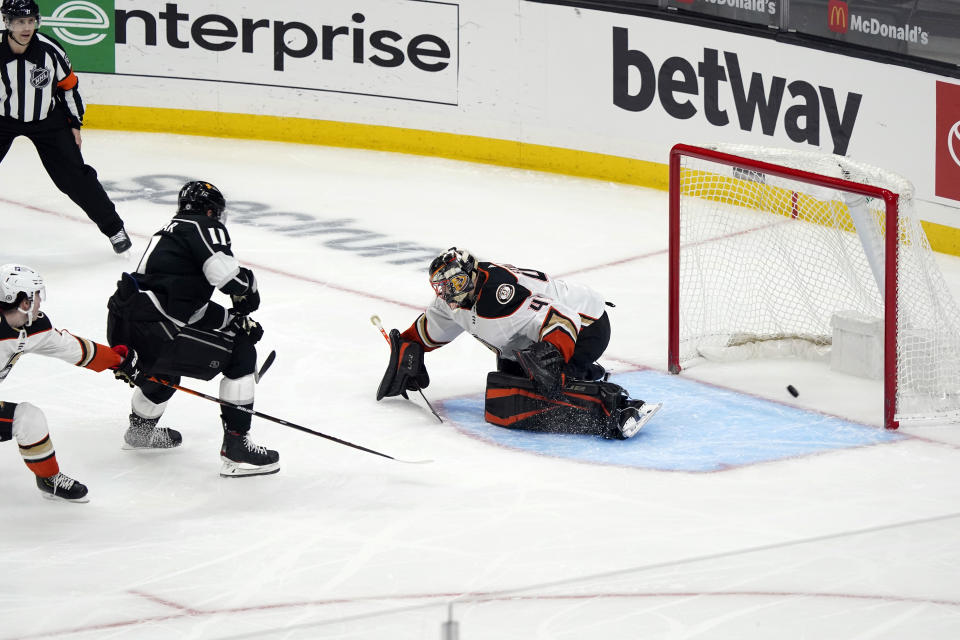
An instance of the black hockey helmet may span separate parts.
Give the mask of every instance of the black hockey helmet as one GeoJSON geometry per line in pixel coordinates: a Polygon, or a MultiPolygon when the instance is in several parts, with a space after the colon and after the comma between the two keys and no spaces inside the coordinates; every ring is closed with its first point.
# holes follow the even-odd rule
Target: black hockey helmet
{"type": "Polygon", "coordinates": [[[32,16],[36,18],[39,24],[40,16],[40,12],[39,7],[34,0],[3,0],[0,11],[5,21],[15,18],[32,16]]]}
{"type": "Polygon", "coordinates": [[[226,206],[225,198],[217,187],[208,182],[202,181],[192,181],[185,184],[180,191],[178,198],[178,213],[187,213],[204,215],[208,210],[213,212],[213,217],[225,222],[225,217],[224,213],[226,206]]]}
{"type": "Polygon", "coordinates": [[[467,306],[471,305],[478,274],[477,267],[478,261],[470,252],[452,247],[432,260],[429,269],[429,278],[437,296],[449,304],[456,304],[460,306],[467,306]]]}

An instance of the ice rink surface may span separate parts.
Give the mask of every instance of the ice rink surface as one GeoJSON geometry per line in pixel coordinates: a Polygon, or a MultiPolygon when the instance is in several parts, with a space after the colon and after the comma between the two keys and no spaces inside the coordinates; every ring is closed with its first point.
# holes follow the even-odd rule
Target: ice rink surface
{"type": "MultiPolygon", "coordinates": [[[[174,212],[175,193],[188,178],[212,180],[227,195],[234,251],[258,276],[264,304],[254,317],[266,328],[260,354],[276,349],[278,360],[256,390],[258,410],[403,459],[432,459],[428,464],[402,464],[255,418],[252,438],[280,452],[282,469],[274,477],[219,478],[220,410],[211,402],[178,393],[162,421],[183,431],[183,447],[158,454],[121,450],[131,392],[107,373],[97,374],[38,356],[23,357],[0,388],[0,400],[35,403],[47,414],[62,470],[89,485],[91,501],[83,506],[42,500],[13,443],[0,444],[0,638],[438,639],[451,620],[462,639],[579,639],[958,638],[960,626],[960,426],[908,426],[893,434],[882,430],[880,384],[832,373],[824,365],[785,360],[694,367],[675,378],[666,374],[666,193],[626,186],[441,160],[356,150],[165,135],[85,131],[84,152],[121,210],[138,252],[174,212]],[[385,343],[368,318],[377,313],[387,328],[407,328],[433,294],[424,275],[431,256],[453,244],[480,256],[588,283],[614,301],[612,342],[602,363],[636,396],[666,403],[662,412],[631,442],[513,433],[483,424],[479,398],[494,358],[480,343],[465,336],[425,358],[433,382],[425,393],[444,418],[440,424],[418,398],[373,400],[388,357],[385,343]]],[[[19,138],[0,169],[2,262],[23,262],[46,278],[46,311],[57,327],[104,342],[106,302],[121,272],[136,265],[116,257],[92,223],[50,183],[28,141],[19,138]]],[[[960,260],[938,258],[955,296],[960,292],[960,260]]],[[[215,396],[217,383],[183,382],[215,396]]]]}

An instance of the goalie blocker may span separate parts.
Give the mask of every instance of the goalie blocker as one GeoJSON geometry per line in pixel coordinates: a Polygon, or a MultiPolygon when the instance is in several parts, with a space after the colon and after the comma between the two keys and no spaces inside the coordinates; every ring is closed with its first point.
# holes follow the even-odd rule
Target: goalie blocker
{"type": "Polygon", "coordinates": [[[398,329],[393,329],[389,332],[390,352],[390,359],[386,370],[377,391],[377,401],[387,397],[401,395],[408,400],[407,391],[417,391],[426,388],[429,384],[429,377],[424,364],[422,346],[414,342],[402,340],[398,329]]]}
{"type": "Polygon", "coordinates": [[[564,385],[558,395],[549,397],[540,393],[532,380],[497,372],[489,372],[487,378],[485,405],[485,419],[492,424],[509,428],[543,432],[597,435],[610,439],[627,439],[636,434],[660,408],[662,404],[650,404],[630,398],[623,388],[613,383],[574,380],[564,385]]]}

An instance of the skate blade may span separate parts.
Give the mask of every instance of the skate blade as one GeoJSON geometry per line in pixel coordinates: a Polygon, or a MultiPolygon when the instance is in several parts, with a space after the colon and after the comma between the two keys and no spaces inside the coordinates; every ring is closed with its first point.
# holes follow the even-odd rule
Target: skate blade
{"type": "Polygon", "coordinates": [[[645,403],[641,408],[641,413],[638,430],[644,426],[662,407],[664,403],[649,404],[645,403]]]}
{"type": "Polygon", "coordinates": [[[636,416],[628,420],[621,428],[621,432],[624,439],[629,439],[638,433],[644,426],[662,407],[662,403],[651,404],[645,403],[637,412],[636,416]]]}
{"type": "Polygon", "coordinates": [[[81,498],[74,499],[70,499],[62,496],[50,494],[45,492],[41,492],[41,495],[44,499],[55,502],[80,503],[89,503],[89,497],[86,495],[81,498]]]}
{"type": "Polygon", "coordinates": [[[220,477],[230,478],[274,474],[279,472],[280,468],[279,461],[272,464],[259,466],[235,462],[221,456],[223,464],[220,473],[220,477]]]}
{"type": "Polygon", "coordinates": [[[175,445],[171,447],[140,446],[134,446],[125,442],[121,447],[122,450],[139,451],[157,451],[155,452],[167,451],[179,448],[180,444],[175,445]]]}

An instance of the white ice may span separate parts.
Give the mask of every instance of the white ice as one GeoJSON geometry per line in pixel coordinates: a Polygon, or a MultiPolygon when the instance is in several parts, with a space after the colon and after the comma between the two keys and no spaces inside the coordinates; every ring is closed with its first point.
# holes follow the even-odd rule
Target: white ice
{"type": "MultiPolygon", "coordinates": [[[[385,343],[368,318],[377,313],[387,327],[406,328],[433,295],[423,275],[431,251],[457,244],[482,256],[588,282],[616,301],[614,335],[604,363],[613,369],[666,368],[666,194],[639,188],[451,161],[346,149],[180,136],[85,131],[84,153],[116,200],[139,250],[173,213],[172,194],[184,177],[210,179],[226,193],[236,215],[229,225],[236,254],[258,273],[264,304],[255,316],[267,330],[260,351],[275,349],[279,358],[257,389],[258,410],[400,458],[434,460],[424,465],[401,464],[256,418],[253,439],[281,452],[279,475],[238,480],[218,478],[220,430],[217,405],[180,393],[171,401],[163,421],[185,435],[181,449],[153,454],[120,450],[131,393],[107,373],[96,374],[39,356],[22,358],[0,389],[0,401],[35,403],[46,412],[62,470],[89,485],[91,501],[83,506],[42,500],[13,443],[0,444],[0,640],[15,638],[350,638],[440,638],[444,621],[454,620],[461,639],[580,639],[957,638],[960,630],[960,426],[905,427],[906,440],[700,474],[587,464],[498,447],[432,417],[418,397],[375,402],[374,393],[386,363],[385,343]],[[416,262],[396,265],[396,248],[422,246],[416,262]]],[[[129,269],[77,207],[51,185],[28,141],[19,139],[3,162],[0,201],[1,262],[22,262],[39,270],[48,282],[45,309],[57,327],[104,342],[106,302],[122,270],[129,269]]],[[[878,426],[881,414],[879,385],[828,372],[822,365],[780,360],[699,367],[683,374],[773,400],[878,426]],[[784,392],[788,383],[801,391],[795,401],[784,392]]],[[[482,345],[465,337],[427,357],[432,403],[481,392],[492,358],[482,345]]],[[[960,294],[960,259],[939,258],[952,288],[960,294]]],[[[214,395],[217,383],[183,382],[214,395]]]]}

